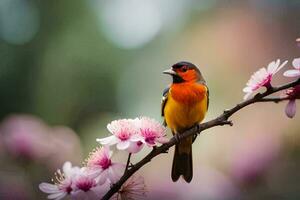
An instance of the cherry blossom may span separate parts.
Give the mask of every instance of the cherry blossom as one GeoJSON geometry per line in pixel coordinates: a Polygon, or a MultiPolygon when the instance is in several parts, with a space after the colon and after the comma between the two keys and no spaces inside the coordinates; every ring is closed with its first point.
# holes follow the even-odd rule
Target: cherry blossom
{"type": "Polygon", "coordinates": [[[276,62],[274,61],[268,64],[267,68],[262,68],[260,69],[252,75],[250,79],[247,83],[245,89],[244,87],[243,92],[245,92],[244,100],[248,99],[252,94],[254,92],[263,86],[268,88],[269,87],[271,86],[271,81],[273,77],[279,70],[285,66],[288,61],[284,61],[281,65],[279,60],[278,58],[276,62]]]}
{"type": "Polygon", "coordinates": [[[76,175],[76,174],[80,173],[80,168],[78,167],[72,167],[72,164],[69,162],[65,162],[63,166],[62,171],[62,172],[58,169],[55,175],[55,180],[53,180],[54,184],[46,183],[41,183],[39,186],[40,190],[44,192],[49,194],[47,199],[52,199],[59,200],[70,194],[73,190],[72,186],[73,180],[76,175]]]}
{"type": "Polygon", "coordinates": [[[295,69],[285,71],[283,75],[287,77],[300,77],[300,58],[295,58],[292,63],[292,64],[294,68],[295,69]]]}
{"type": "Polygon", "coordinates": [[[110,151],[108,146],[103,146],[105,147],[97,148],[92,152],[91,152],[87,160],[86,161],[87,170],[88,170],[90,174],[95,174],[97,178],[97,179],[100,183],[104,183],[107,179],[108,180],[112,183],[114,183],[119,180],[119,179],[123,174],[125,167],[123,164],[117,163],[112,162],[111,158],[112,154],[112,151],[110,151]]]}
{"type": "Polygon", "coordinates": [[[286,95],[289,97],[289,101],[287,105],[286,106],[285,111],[286,115],[290,118],[293,118],[295,116],[296,112],[296,99],[299,99],[300,97],[300,86],[298,86],[300,85],[296,86],[286,91],[286,95]]]}
{"type": "Polygon", "coordinates": [[[141,117],[137,123],[138,133],[139,134],[135,135],[133,140],[136,141],[140,141],[143,143],[148,145],[149,146],[154,146],[158,144],[156,143],[161,143],[161,144],[165,143],[169,141],[165,136],[166,136],[166,129],[158,122],[153,119],[146,117],[141,117]]]}
{"type": "Polygon", "coordinates": [[[71,194],[71,198],[75,200],[97,200],[102,198],[105,193],[109,190],[110,186],[109,182],[107,180],[103,183],[98,182],[94,175],[89,174],[86,168],[82,168],[81,170],[73,180],[72,190],[71,194]]]}
{"type": "Polygon", "coordinates": [[[146,189],[143,177],[138,175],[134,175],[128,179],[122,186],[118,192],[112,197],[112,200],[130,200],[141,199],[145,198],[146,193],[146,189]]]}
{"type": "Polygon", "coordinates": [[[120,119],[122,120],[117,120],[113,121],[107,125],[107,129],[114,135],[104,138],[100,139],[100,138],[96,139],[100,144],[105,145],[111,146],[112,145],[116,145],[117,149],[122,150],[126,150],[131,153],[136,153],[142,149],[143,145],[143,143],[137,141],[133,141],[133,136],[137,134],[137,130],[135,125],[137,121],[137,119],[120,119]]]}

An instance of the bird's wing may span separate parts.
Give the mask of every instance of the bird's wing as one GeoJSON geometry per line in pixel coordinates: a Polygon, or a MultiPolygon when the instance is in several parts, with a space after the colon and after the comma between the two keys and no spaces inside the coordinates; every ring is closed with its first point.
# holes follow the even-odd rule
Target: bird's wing
{"type": "MultiPolygon", "coordinates": [[[[167,101],[170,88],[170,86],[166,88],[165,88],[163,92],[163,95],[161,103],[161,116],[164,117],[164,109],[167,101]]],[[[166,126],[166,121],[164,120],[163,124],[166,126]]]]}
{"type": "Polygon", "coordinates": [[[209,90],[207,86],[206,85],[207,91],[207,111],[209,107],[209,90]]]}
{"type": "Polygon", "coordinates": [[[198,83],[204,85],[206,87],[207,91],[207,109],[208,111],[209,103],[209,90],[206,83],[204,79],[200,79],[202,80],[198,81],[198,83]]]}

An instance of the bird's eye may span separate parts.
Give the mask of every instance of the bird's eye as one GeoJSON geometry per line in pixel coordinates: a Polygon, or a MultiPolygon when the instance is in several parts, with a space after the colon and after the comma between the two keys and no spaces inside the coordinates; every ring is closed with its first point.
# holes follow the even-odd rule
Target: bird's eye
{"type": "Polygon", "coordinates": [[[187,66],[183,66],[181,69],[182,72],[185,72],[189,69],[188,68],[187,66]]]}

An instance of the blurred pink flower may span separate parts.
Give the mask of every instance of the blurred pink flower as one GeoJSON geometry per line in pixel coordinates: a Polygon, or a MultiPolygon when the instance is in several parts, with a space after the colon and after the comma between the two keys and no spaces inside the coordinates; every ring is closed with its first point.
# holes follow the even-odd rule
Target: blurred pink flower
{"type": "Polygon", "coordinates": [[[106,147],[97,148],[92,152],[90,154],[87,160],[86,161],[87,170],[88,170],[90,174],[95,174],[97,178],[100,183],[104,183],[107,179],[108,180],[112,183],[114,183],[119,180],[122,175],[123,175],[125,168],[126,167],[122,164],[118,163],[113,163],[111,159],[112,153],[113,152],[109,150],[109,147],[105,146],[106,147]]]}
{"type": "Polygon", "coordinates": [[[118,192],[112,197],[112,200],[136,200],[145,199],[146,193],[146,189],[143,177],[138,175],[134,175],[128,179],[122,186],[118,192]]]}
{"type": "Polygon", "coordinates": [[[149,146],[154,146],[158,144],[156,143],[161,143],[161,144],[165,143],[169,141],[168,138],[164,137],[166,136],[166,129],[158,122],[153,119],[146,117],[141,117],[137,122],[138,134],[134,136],[133,142],[134,141],[140,141],[143,143],[148,145],[149,146]]]}
{"type": "Polygon", "coordinates": [[[274,75],[275,74],[282,68],[285,66],[288,61],[284,61],[280,66],[280,61],[278,58],[276,62],[274,61],[270,63],[269,64],[267,68],[262,68],[260,69],[252,75],[250,79],[247,83],[245,89],[244,87],[243,92],[245,92],[244,100],[248,99],[251,95],[254,92],[260,88],[264,86],[267,87],[269,87],[271,83],[271,81],[274,75]]]}
{"type": "Polygon", "coordinates": [[[39,189],[45,193],[49,194],[47,199],[53,199],[58,200],[63,198],[67,195],[68,195],[73,191],[73,187],[72,186],[73,180],[77,173],[78,174],[79,174],[81,169],[78,167],[72,167],[72,164],[69,162],[65,162],[62,169],[62,173],[59,169],[56,173],[55,176],[54,184],[46,183],[42,183],[39,185],[39,189]]]}
{"type": "Polygon", "coordinates": [[[292,88],[287,90],[286,93],[286,94],[290,99],[287,105],[286,104],[285,112],[287,116],[287,117],[292,118],[295,116],[296,112],[296,99],[299,99],[300,97],[300,86],[298,86],[300,85],[296,86],[292,88]]]}
{"type": "Polygon", "coordinates": [[[66,160],[68,160],[75,164],[79,164],[83,161],[83,156],[80,138],[78,136],[73,130],[68,127],[64,126],[53,126],[55,127],[50,127],[49,133],[51,136],[50,140],[48,142],[52,147],[53,150],[51,155],[48,156],[43,158],[44,160],[49,162],[53,167],[58,168],[56,167],[60,165],[66,160]]]}
{"type": "Polygon", "coordinates": [[[283,75],[287,77],[300,77],[300,58],[295,58],[292,63],[294,68],[296,69],[294,69],[285,71],[283,75]]]}
{"type": "Polygon", "coordinates": [[[236,149],[235,148],[232,157],[231,155],[232,160],[231,161],[232,167],[230,171],[235,179],[240,183],[245,184],[252,184],[261,179],[265,174],[273,165],[280,152],[280,147],[279,138],[274,135],[269,136],[265,134],[266,135],[258,135],[254,138],[248,139],[238,145],[236,149]]]}
{"type": "Polygon", "coordinates": [[[74,162],[79,162],[82,156],[81,147],[79,139],[75,132],[66,127],[50,127],[38,118],[31,115],[26,115],[12,115],[6,118],[0,125],[0,132],[2,136],[4,150],[8,152],[11,155],[18,158],[24,158],[34,160],[38,162],[44,163],[51,168],[55,168],[66,160],[70,160],[74,162]]]}
{"type": "Polygon", "coordinates": [[[27,115],[12,115],[4,120],[1,124],[0,132],[3,134],[3,140],[6,150],[11,154],[15,156],[24,158],[33,159],[38,159],[48,155],[52,148],[49,143],[50,136],[47,131],[47,127],[42,121],[35,117],[27,115]]]}
{"type": "Polygon", "coordinates": [[[96,141],[103,145],[107,145],[109,146],[117,144],[116,145],[117,149],[122,150],[126,150],[131,153],[135,153],[139,151],[143,147],[142,143],[135,141],[132,140],[133,136],[137,134],[137,130],[135,124],[137,119],[131,120],[133,119],[120,119],[122,120],[117,120],[113,121],[107,125],[107,129],[114,135],[104,138],[100,139],[100,138],[96,139],[96,141]]]}
{"type": "Polygon", "coordinates": [[[300,46],[300,38],[297,38],[296,41],[297,46],[298,45],[299,48],[300,46]]]}

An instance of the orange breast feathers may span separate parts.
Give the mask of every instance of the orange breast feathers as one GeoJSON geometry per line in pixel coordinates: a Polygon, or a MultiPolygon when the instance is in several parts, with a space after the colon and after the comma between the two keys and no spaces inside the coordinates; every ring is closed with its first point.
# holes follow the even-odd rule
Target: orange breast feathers
{"type": "Polygon", "coordinates": [[[166,123],[171,128],[173,132],[180,132],[195,125],[196,124],[201,122],[204,118],[207,111],[208,97],[207,91],[208,91],[206,86],[202,84],[196,83],[180,83],[178,84],[172,84],[168,96],[168,100],[166,103],[164,111],[166,123]]]}
{"type": "Polygon", "coordinates": [[[207,92],[207,88],[205,85],[197,83],[187,83],[189,82],[186,83],[172,84],[170,89],[172,98],[178,102],[179,103],[185,104],[187,106],[191,106],[196,103],[201,101],[202,100],[208,96],[206,96],[207,92]]]}

